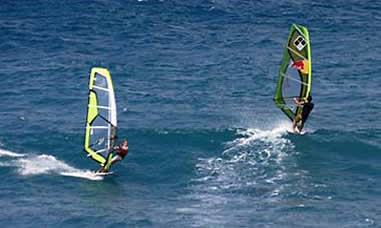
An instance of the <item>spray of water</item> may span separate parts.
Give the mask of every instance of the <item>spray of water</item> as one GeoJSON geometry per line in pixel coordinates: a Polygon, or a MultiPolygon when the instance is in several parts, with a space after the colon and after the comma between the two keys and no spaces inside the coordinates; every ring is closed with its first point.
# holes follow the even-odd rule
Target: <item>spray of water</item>
{"type": "Polygon", "coordinates": [[[1,161],[0,166],[16,167],[18,174],[23,176],[44,175],[54,174],[59,175],[76,177],[91,180],[101,180],[104,178],[101,176],[97,176],[92,172],[88,170],[83,170],[75,168],[69,165],[64,162],[57,159],[53,156],[49,155],[28,155],[22,154],[0,149],[0,157],[8,158],[7,161],[1,161]]]}
{"type": "MultiPolygon", "coordinates": [[[[218,226],[226,226],[225,222],[233,220],[235,216],[229,217],[231,214],[222,209],[230,206],[238,210],[234,205],[244,205],[243,201],[258,199],[255,197],[262,197],[262,200],[277,200],[283,191],[284,186],[283,182],[287,179],[287,159],[294,149],[294,145],[286,136],[292,128],[289,121],[285,121],[270,129],[251,128],[247,129],[236,129],[236,139],[225,143],[225,148],[218,157],[200,158],[198,164],[196,164],[197,172],[197,177],[192,180],[189,189],[190,193],[186,196],[187,200],[192,199],[196,203],[184,208],[177,208],[178,212],[189,214],[195,218],[197,226],[208,226],[208,224],[218,224],[218,226]],[[232,192],[239,193],[232,198],[232,192]]],[[[250,216],[244,208],[240,213],[244,216],[250,216]]],[[[255,200],[251,203],[256,204],[255,200]]]]}

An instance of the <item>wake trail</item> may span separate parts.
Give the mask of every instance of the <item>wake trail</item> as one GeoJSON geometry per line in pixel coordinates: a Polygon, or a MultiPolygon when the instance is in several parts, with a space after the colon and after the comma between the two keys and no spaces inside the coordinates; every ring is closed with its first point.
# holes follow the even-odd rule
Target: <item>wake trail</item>
{"type": "Polygon", "coordinates": [[[8,151],[1,149],[0,150],[0,157],[22,157],[26,155],[22,154],[21,154],[13,152],[8,151]]]}
{"type": "Polygon", "coordinates": [[[5,161],[0,161],[0,167],[17,167],[17,173],[22,176],[28,176],[50,174],[55,174],[64,176],[68,176],[82,178],[90,180],[103,180],[103,176],[96,176],[92,171],[88,170],[84,170],[75,168],[69,165],[64,162],[57,159],[53,156],[44,154],[40,155],[29,155],[18,153],[13,152],[2,149],[0,149],[0,158],[9,158],[5,161]]]}

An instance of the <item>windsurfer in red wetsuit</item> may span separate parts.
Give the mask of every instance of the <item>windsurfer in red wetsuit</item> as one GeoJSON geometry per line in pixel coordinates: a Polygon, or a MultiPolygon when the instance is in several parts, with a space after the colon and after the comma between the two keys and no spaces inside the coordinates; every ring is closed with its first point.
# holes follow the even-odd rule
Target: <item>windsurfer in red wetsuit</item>
{"type": "Polygon", "coordinates": [[[127,139],[124,139],[123,142],[122,146],[120,145],[119,145],[115,147],[114,148],[115,152],[116,150],[116,156],[112,159],[111,164],[112,166],[115,162],[123,160],[124,158],[128,153],[128,143],[127,139]]]}
{"type": "MultiPolygon", "coordinates": [[[[115,152],[116,150],[116,155],[112,158],[110,166],[119,161],[123,160],[124,158],[128,153],[128,142],[126,138],[123,141],[122,145],[115,146],[113,149],[115,152]]],[[[96,172],[99,173],[105,173],[109,171],[107,170],[106,170],[103,166],[96,172]]]]}

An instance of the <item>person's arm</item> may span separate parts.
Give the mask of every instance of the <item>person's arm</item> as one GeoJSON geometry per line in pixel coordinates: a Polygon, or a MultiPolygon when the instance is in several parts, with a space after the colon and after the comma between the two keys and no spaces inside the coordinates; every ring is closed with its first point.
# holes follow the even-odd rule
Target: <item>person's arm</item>
{"type": "Polygon", "coordinates": [[[120,151],[120,145],[116,145],[118,146],[114,146],[113,149],[114,150],[118,152],[119,149],[120,151]]]}
{"type": "Polygon", "coordinates": [[[301,103],[298,99],[299,98],[294,97],[293,99],[295,103],[299,106],[301,103]]]}
{"type": "Polygon", "coordinates": [[[298,106],[304,105],[304,102],[302,100],[295,97],[294,97],[293,101],[294,99],[294,101],[297,105],[298,106]]]}

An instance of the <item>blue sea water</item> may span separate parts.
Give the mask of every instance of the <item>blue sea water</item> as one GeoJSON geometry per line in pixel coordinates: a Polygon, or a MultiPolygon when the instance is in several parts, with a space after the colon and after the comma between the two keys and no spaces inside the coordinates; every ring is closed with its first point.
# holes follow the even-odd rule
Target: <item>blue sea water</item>
{"type": "Polygon", "coordinates": [[[0,115],[0,223],[1,227],[381,227],[381,115],[381,79],[381,2],[370,0],[307,1],[275,0],[264,1],[200,0],[189,1],[171,0],[15,1],[5,0],[0,3],[0,98],[1,102],[0,115]],[[90,171],[99,167],[82,152],[87,99],[89,73],[92,66],[107,67],[113,76],[118,110],[119,136],[129,138],[130,155],[113,167],[115,175],[102,178],[91,175],[90,171]],[[312,52],[312,91],[315,107],[306,125],[306,135],[288,134],[292,124],[272,102],[285,41],[290,27],[294,22],[309,27],[312,52]]]}

